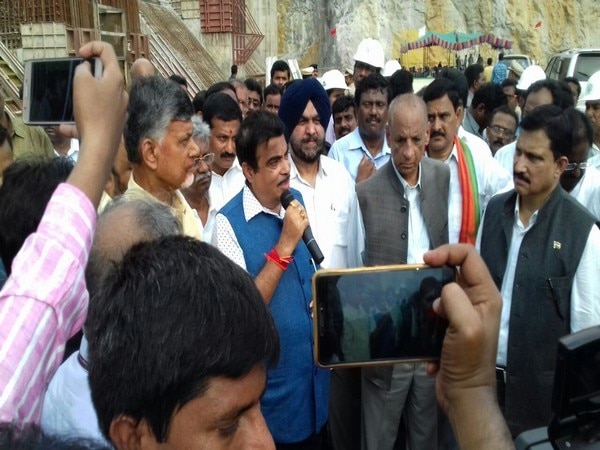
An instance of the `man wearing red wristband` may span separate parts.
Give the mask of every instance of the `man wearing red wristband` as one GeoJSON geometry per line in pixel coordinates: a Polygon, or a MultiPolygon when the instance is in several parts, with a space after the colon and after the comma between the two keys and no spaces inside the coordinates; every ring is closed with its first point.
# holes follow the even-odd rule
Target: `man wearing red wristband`
{"type": "Polygon", "coordinates": [[[327,419],[329,388],[329,371],[320,369],[314,364],[312,321],[309,305],[312,299],[311,280],[315,268],[308,250],[301,237],[309,223],[300,192],[291,190],[295,198],[285,211],[280,200],[282,193],[290,189],[290,165],[283,124],[277,116],[265,111],[258,111],[248,116],[239,129],[236,139],[236,151],[246,179],[246,186],[217,213],[212,242],[227,256],[251,274],[274,319],[280,336],[281,356],[277,366],[267,370],[267,386],[261,401],[262,412],[278,449],[322,449],[322,432],[327,419]]]}

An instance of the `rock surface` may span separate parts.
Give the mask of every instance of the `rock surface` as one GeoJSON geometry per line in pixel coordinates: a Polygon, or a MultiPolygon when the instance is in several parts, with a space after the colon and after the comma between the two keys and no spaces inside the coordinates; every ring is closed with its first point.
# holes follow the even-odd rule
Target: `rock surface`
{"type": "MultiPolygon", "coordinates": [[[[387,59],[398,58],[406,66],[438,65],[454,65],[456,55],[438,47],[401,53],[402,44],[418,38],[418,29],[425,25],[428,31],[449,32],[455,31],[468,33],[487,32],[512,41],[512,48],[508,53],[526,53],[544,67],[548,59],[554,52],[575,47],[600,47],[600,28],[596,25],[600,14],[600,0],[351,0],[281,0],[277,3],[278,23],[278,55],[298,58],[302,66],[317,62],[324,68],[352,65],[354,52],[359,42],[366,37],[376,37],[383,43],[387,59]]],[[[475,61],[479,53],[484,59],[491,55],[496,61],[497,51],[485,44],[459,53],[461,59],[470,54],[475,61]]]]}

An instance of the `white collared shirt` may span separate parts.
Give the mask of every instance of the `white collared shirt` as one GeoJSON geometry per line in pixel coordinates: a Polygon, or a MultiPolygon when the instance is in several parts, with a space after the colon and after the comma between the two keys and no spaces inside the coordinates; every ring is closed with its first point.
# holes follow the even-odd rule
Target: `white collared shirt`
{"type": "Polygon", "coordinates": [[[513,173],[514,157],[516,149],[516,141],[514,141],[502,147],[495,153],[494,157],[503,168],[510,174],[511,178],[513,177],[513,173]]]}
{"type": "MultiPolygon", "coordinates": [[[[513,188],[512,178],[499,164],[492,156],[485,142],[469,133],[464,132],[463,136],[458,135],[465,140],[471,151],[475,168],[479,193],[480,217],[482,217],[490,198],[497,193],[504,192],[513,188]]],[[[463,203],[458,166],[458,158],[456,146],[453,146],[451,154],[444,162],[449,165],[450,173],[449,200],[448,217],[449,243],[458,243],[460,234],[462,219],[462,209],[463,203]]]]}
{"type": "MultiPolygon", "coordinates": [[[[571,324],[570,322],[571,332],[576,332],[594,325],[600,324],[600,279],[598,275],[600,271],[600,259],[596,257],[600,252],[600,229],[596,226],[592,226],[579,264],[575,273],[571,294],[571,324]]],[[[519,215],[519,207],[520,197],[517,196],[514,213],[513,231],[507,258],[507,262],[501,289],[502,302],[502,308],[497,358],[496,364],[501,367],[506,367],[510,314],[516,267],[521,244],[525,234],[535,225],[538,215],[538,211],[534,212],[530,218],[528,226],[524,226],[519,215]]],[[[484,227],[482,222],[477,241],[477,250],[481,248],[481,231],[484,227]]]]}
{"type": "Polygon", "coordinates": [[[81,344],[80,351],[73,354],[60,366],[51,380],[45,394],[42,412],[41,425],[43,431],[47,434],[76,436],[102,442],[106,442],[99,428],[98,419],[92,402],[90,389],[88,381],[88,373],[78,359],[79,353],[87,357],[87,340],[83,336],[81,344]]]}
{"type": "Polygon", "coordinates": [[[394,164],[392,164],[395,173],[402,185],[404,190],[404,197],[409,203],[408,231],[407,264],[420,264],[424,263],[423,254],[430,250],[430,242],[425,221],[420,206],[421,175],[422,165],[419,163],[419,174],[417,182],[414,186],[410,186],[397,170],[394,164]]]}
{"type": "Polygon", "coordinates": [[[210,244],[212,241],[212,234],[214,229],[215,223],[215,218],[218,211],[214,206],[213,202],[211,200],[210,193],[209,191],[208,196],[209,209],[208,211],[206,224],[202,224],[201,218],[200,223],[202,227],[202,241],[210,244]]]}
{"type": "MultiPolygon", "coordinates": [[[[243,252],[231,225],[228,219],[222,213],[217,213],[215,220],[215,224],[212,236],[212,244],[233,261],[245,270],[247,269],[243,252]]],[[[242,203],[243,207],[244,217],[247,222],[257,215],[263,212],[283,219],[285,216],[285,209],[280,207],[279,215],[262,206],[248,186],[244,186],[242,203]]]]}
{"type": "Polygon", "coordinates": [[[236,157],[231,167],[226,171],[224,175],[219,175],[213,171],[211,183],[209,189],[209,194],[214,207],[217,211],[227,203],[237,194],[238,194],[245,184],[245,178],[241,166],[236,157]]]}
{"type": "Polygon", "coordinates": [[[391,155],[391,151],[385,138],[381,152],[374,157],[369,152],[360,135],[359,127],[347,135],[337,140],[333,143],[327,156],[338,161],[346,168],[353,180],[356,180],[359,165],[363,157],[366,156],[375,164],[376,169],[379,169],[389,161],[391,155]]]}
{"type": "Polygon", "coordinates": [[[290,154],[290,181],[291,187],[299,191],[302,195],[312,231],[317,242],[325,258],[321,264],[321,268],[340,268],[357,267],[362,265],[361,256],[364,246],[364,236],[354,181],[339,162],[324,156],[320,156],[319,167],[314,188],[301,177],[290,154]]]}
{"type": "Polygon", "coordinates": [[[589,166],[578,183],[569,194],[577,200],[595,217],[597,222],[600,222],[600,171],[593,166],[589,166]]]}
{"type": "Polygon", "coordinates": [[[71,159],[74,163],[76,163],[78,159],[79,151],[79,142],[76,138],[71,138],[70,141],[70,147],[66,155],[63,155],[59,153],[56,149],[53,149],[56,157],[63,157],[71,159]]]}

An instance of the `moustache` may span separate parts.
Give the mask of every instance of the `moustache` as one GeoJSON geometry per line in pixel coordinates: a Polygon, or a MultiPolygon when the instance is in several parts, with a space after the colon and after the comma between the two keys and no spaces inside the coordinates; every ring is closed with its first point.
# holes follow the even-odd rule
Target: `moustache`
{"type": "Polygon", "coordinates": [[[195,176],[194,181],[194,183],[200,183],[205,181],[211,178],[211,173],[209,172],[205,172],[207,173],[202,173],[195,176]]]}
{"type": "Polygon", "coordinates": [[[522,174],[518,173],[513,173],[513,177],[515,180],[518,179],[527,183],[531,182],[530,181],[527,177],[522,174]]]}
{"type": "Polygon", "coordinates": [[[221,158],[235,158],[236,156],[236,154],[229,152],[223,152],[218,156],[221,158]]]}
{"type": "Polygon", "coordinates": [[[445,133],[441,131],[434,131],[430,133],[430,138],[439,137],[445,137],[445,133]]]}

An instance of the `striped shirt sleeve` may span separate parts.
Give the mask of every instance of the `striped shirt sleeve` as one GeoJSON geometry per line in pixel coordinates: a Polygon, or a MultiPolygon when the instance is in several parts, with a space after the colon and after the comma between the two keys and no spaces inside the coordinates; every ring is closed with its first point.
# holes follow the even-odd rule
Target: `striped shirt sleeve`
{"type": "Polygon", "coordinates": [[[0,293],[0,422],[39,423],[45,390],[51,378],[61,363],[66,340],[82,327],[87,313],[88,299],[84,277],[84,271],[90,249],[96,221],[96,213],[92,204],[84,194],[70,184],[61,184],[54,193],[47,207],[37,231],[29,236],[13,262],[12,273],[0,293]]]}

